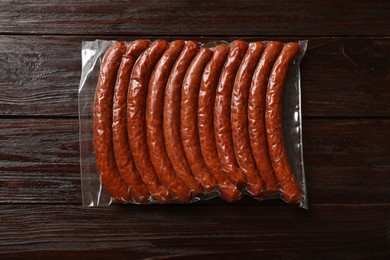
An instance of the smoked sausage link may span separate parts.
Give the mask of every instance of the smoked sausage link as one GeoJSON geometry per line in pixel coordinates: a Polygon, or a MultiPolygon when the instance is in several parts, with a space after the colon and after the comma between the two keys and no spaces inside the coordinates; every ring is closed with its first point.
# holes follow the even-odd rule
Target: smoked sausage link
{"type": "Polygon", "coordinates": [[[232,181],[240,179],[245,179],[245,177],[239,168],[234,152],[232,137],[231,122],[231,100],[235,77],[239,67],[249,45],[245,41],[237,40],[232,43],[228,57],[223,68],[216,93],[214,116],[214,125],[215,135],[219,159],[225,172],[227,177],[232,181]]]}
{"type": "Polygon", "coordinates": [[[231,115],[233,139],[234,148],[237,160],[240,167],[247,177],[247,188],[249,193],[254,196],[261,196],[264,192],[264,184],[259,174],[252,154],[249,135],[248,122],[248,99],[251,81],[252,79],[253,73],[264,49],[263,43],[259,42],[254,42],[249,45],[247,53],[245,55],[237,73],[233,89],[232,100],[232,110],[231,115]]]}
{"type": "Polygon", "coordinates": [[[145,40],[138,40],[129,44],[125,55],[123,56],[117,77],[114,94],[113,109],[113,140],[115,156],[118,169],[121,176],[129,188],[134,202],[144,204],[149,202],[150,197],[150,193],[143,182],[138,172],[135,167],[128,141],[127,126],[127,120],[126,116],[127,110],[127,95],[131,72],[136,61],[139,56],[149,45],[149,41],[145,40]]]}
{"type": "Polygon", "coordinates": [[[143,52],[134,65],[130,80],[127,102],[127,111],[128,133],[130,145],[135,164],[140,175],[150,192],[153,199],[160,203],[168,203],[172,201],[172,197],[166,188],[160,184],[161,179],[164,179],[164,176],[157,176],[154,168],[151,162],[146,137],[146,99],[149,80],[154,67],[164,52],[169,47],[169,43],[165,40],[156,40],[143,52]]]}
{"type": "Polygon", "coordinates": [[[100,73],[95,95],[94,112],[94,144],[97,167],[103,185],[108,192],[113,197],[115,201],[123,203],[131,201],[131,195],[129,189],[119,174],[115,159],[113,147],[112,125],[113,117],[113,98],[116,79],[117,74],[123,55],[126,51],[126,45],[121,42],[110,46],[106,52],[101,65],[100,73]]]}
{"type": "Polygon", "coordinates": [[[298,43],[289,43],[284,46],[273,67],[268,83],[266,103],[266,126],[268,147],[273,168],[282,190],[285,200],[291,203],[299,202],[301,195],[301,191],[299,186],[291,169],[288,159],[283,139],[282,122],[282,106],[284,85],[290,65],[295,57],[300,51],[300,47],[298,43]]]}
{"type": "Polygon", "coordinates": [[[190,189],[192,194],[195,196],[204,193],[203,189],[199,182],[202,181],[205,186],[207,186],[207,184],[202,176],[193,176],[192,174],[186,158],[184,148],[181,140],[180,127],[181,94],[181,88],[185,74],[192,60],[199,50],[199,44],[193,41],[188,41],[184,47],[180,55],[173,66],[170,74],[168,80],[165,92],[164,105],[164,118],[163,123],[165,143],[168,155],[174,169],[177,175],[190,189]]]}
{"type": "Polygon", "coordinates": [[[233,200],[239,197],[240,192],[238,189],[245,187],[245,178],[236,179],[231,182],[227,179],[226,175],[219,160],[215,137],[214,126],[214,110],[216,90],[219,78],[230,49],[228,45],[223,44],[217,46],[214,50],[213,56],[204,69],[201,79],[198,100],[198,119],[197,123],[198,127],[201,150],[204,160],[208,168],[214,175],[218,182],[221,194],[226,193],[224,198],[228,200],[233,200]]]}
{"type": "Polygon", "coordinates": [[[194,175],[199,177],[198,178],[206,189],[210,191],[216,188],[217,184],[220,192],[223,198],[228,201],[234,201],[240,198],[241,193],[226,177],[221,168],[218,170],[211,173],[205,164],[201,149],[198,128],[198,98],[202,75],[205,67],[213,55],[213,51],[207,48],[201,48],[200,50],[191,63],[183,80],[181,106],[181,134],[183,145],[188,163],[194,175]]]}
{"type": "MultiPolygon", "coordinates": [[[[198,126],[201,149],[204,160],[207,166],[212,173],[223,169],[219,160],[215,136],[214,125],[214,111],[216,91],[219,78],[230,49],[228,45],[222,44],[214,48],[214,53],[211,59],[205,67],[202,77],[198,100],[198,126]]],[[[245,184],[245,177],[243,174],[240,176],[232,175],[235,179],[231,180],[233,184],[234,184],[240,188],[243,188],[245,184]]]]}
{"type": "Polygon", "coordinates": [[[279,185],[273,170],[269,154],[266,131],[265,120],[265,109],[267,85],[269,76],[273,66],[277,58],[283,47],[283,44],[279,42],[271,42],[273,41],[267,43],[266,47],[258,64],[253,76],[249,95],[248,108],[249,131],[252,151],[256,164],[263,179],[266,186],[266,193],[270,194],[278,191],[279,185]]]}
{"type": "Polygon", "coordinates": [[[185,42],[181,40],[177,40],[172,43],[159,60],[151,76],[148,89],[146,111],[146,123],[147,143],[149,148],[151,161],[161,182],[174,197],[174,199],[180,202],[187,202],[191,200],[191,194],[190,190],[185,184],[176,174],[169,159],[165,146],[163,131],[163,111],[165,88],[172,66],[184,47],[185,42]]]}

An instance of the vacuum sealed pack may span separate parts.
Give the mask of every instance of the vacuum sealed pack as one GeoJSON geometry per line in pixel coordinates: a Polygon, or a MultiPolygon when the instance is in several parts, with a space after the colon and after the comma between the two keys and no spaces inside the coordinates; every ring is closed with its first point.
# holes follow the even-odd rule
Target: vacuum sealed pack
{"type": "Polygon", "coordinates": [[[190,203],[219,196],[229,202],[236,201],[245,196],[250,196],[258,200],[280,198],[289,203],[296,203],[307,209],[307,200],[302,148],[301,97],[299,64],[306,50],[307,41],[283,43],[275,41],[248,42],[244,41],[202,43],[194,41],[139,40],[123,42],[97,40],[82,42],[82,72],[79,90],[80,152],[83,206],[109,205],[114,202],[128,204],[151,204],[190,203]]]}

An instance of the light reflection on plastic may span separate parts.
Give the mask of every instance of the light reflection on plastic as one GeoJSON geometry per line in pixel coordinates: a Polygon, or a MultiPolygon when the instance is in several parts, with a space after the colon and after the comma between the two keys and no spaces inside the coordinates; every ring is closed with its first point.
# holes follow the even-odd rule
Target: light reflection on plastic
{"type": "Polygon", "coordinates": [[[87,61],[96,54],[96,50],[87,49],[83,49],[85,50],[82,50],[82,58],[83,56],[82,63],[82,67],[84,67],[87,61]]]}
{"type": "Polygon", "coordinates": [[[298,111],[295,111],[294,114],[294,121],[297,122],[298,121],[298,117],[299,117],[298,111]]]}

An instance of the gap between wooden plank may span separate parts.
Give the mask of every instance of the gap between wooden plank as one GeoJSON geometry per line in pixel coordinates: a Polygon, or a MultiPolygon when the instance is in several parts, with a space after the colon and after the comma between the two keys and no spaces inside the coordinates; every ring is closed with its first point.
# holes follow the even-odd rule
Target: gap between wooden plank
{"type": "Polygon", "coordinates": [[[222,38],[235,38],[244,39],[261,38],[267,40],[267,39],[271,40],[275,38],[292,39],[297,39],[299,38],[304,39],[308,38],[325,39],[333,38],[348,39],[358,38],[375,39],[386,39],[390,38],[390,36],[384,35],[385,36],[369,35],[339,35],[339,36],[330,34],[328,35],[319,35],[299,34],[292,36],[286,35],[286,36],[277,34],[273,35],[248,34],[222,35],[213,35],[195,34],[185,35],[187,34],[179,35],[171,34],[151,35],[131,33],[127,34],[105,34],[103,35],[98,33],[94,34],[85,34],[81,33],[79,34],[71,33],[67,34],[61,33],[32,33],[26,32],[22,33],[6,32],[0,32],[0,36],[20,36],[31,37],[35,36],[50,37],[50,36],[57,37],[75,37],[90,38],[103,39],[124,38],[128,37],[151,38],[167,38],[171,39],[188,38],[206,38],[218,40],[222,38]]]}

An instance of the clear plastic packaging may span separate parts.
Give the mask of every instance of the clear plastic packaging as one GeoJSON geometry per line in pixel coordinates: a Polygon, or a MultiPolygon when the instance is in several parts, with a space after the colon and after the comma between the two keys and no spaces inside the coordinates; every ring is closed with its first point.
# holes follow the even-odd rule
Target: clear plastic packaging
{"type": "Polygon", "coordinates": [[[174,41],[170,43],[163,40],[159,44],[144,41],[121,43],[110,41],[97,40],[82,42],[82,71],[79,89],[80,155],[83,206],[105,206],[114,202],[137,204],[170,203],[188,203],[220,196],[228,201],[236,200],[245,194],[260,200],[279,198],[292,203],[299,203],[300,207],[308,209],[303,159],[300,74],[300,62],[306,50],[307,41],[298,41],[299,54],[295,55],[290,66],[283,64],[281,48],[289,45],[266,41],[248,44],[242,41],[228,43],[220,41],[203,44],[190,41],[174,41]],[[279,187],[276,192],[268,188],[268,177],[264,175],[262,156],[256,137],[261,141],[256,118],[242,118],[248,110],[256,117],[257,105],[263,106],[262,125],[271,125],[273,129],[266,128],[268,149],[273,173],[279,187]],[[260,70],[268,45],[281,45],[277,58],[267,57],[274,62],[268,66],[274,70],[269,74],[260,70]],[[255,94],[253,75],[259,75],[258,85],[267,80],[267,96],[257,100],[255,94]],[[144,157],[140,147],[149,149],[148,161],[156,175],[148,176],[140,162],[144,157]],[[127,138],[139,138],[139,130],[146,130],[137,143],[132,139],[124,139],[123,144],[115,136],[120,130],[120,126],[126,126],[129,134],[127,138]],[[110,81],[117,87],[130,86],[125,97],[117,95],[113,88],[107,88],[110,81]],[[191,125],[192,121],[182,121],[194,108],[199,109],[196,120],[198,127],[191,125]],[[115,159],[114,146],[126,145],[120,149],[132,153],[127,157],[117,152],[115,159]],[[277,88],[283,78],[280,74],[288,67],[282,94],[277,88]],[[122,156],[126,167],[132,167],[127,174],[140,174],[135,176],[124,176],[121,164],[122,156]],[[282,135],[278,140],[278,109],[281,109],[282,135]],[[299,191],[297,196],[289,194],[294,178],[299,191]],[[115,65],[113,51],[104,58],[108,48],[121,53],[115,65]],[[124,186],[129,196],[111,195],[124,186]],[[198,147],[192,148],[194,133],[199,135],[198,147]],[[112,64],[103,68],[102,61],[111,59],[112,64]],[[279,165],[285,151],[287,165],[279,165]],[[142,127],[131,121],[136,119],[146,124],[142,127]],[[239,173],[244,174],[246,182],[240,183],[239,173]],[[210,111],[223,114],[210,118],[210,111]],[[137,183],[138,191],[127,183],[137,183]],[[149,78],[143,78],[149,65],[149,78]],[[98,171],[96,151],[101,165],[98,171]],[[165,199],[161,189],[169,193],[165,199]],[[139,103],[139,97],[144,97],[143,104],[139,103]],[[232,122],[225,123],[225,118],[231,118],[232,122]],[[265,79],[260,77],[261,73],[268,75],[265,79]],[[212,130],[209,126],[223,126],[212,130]],[[278,107],[278,94],[282,103],[278,107]],[[114,176],[119,182],[110,181],[114,176]],[[291,167],[292,177],[287,174],[291,167]],[[108,174],[101,169],[113,171],[108,174]],[[183,132],[177,133],[178,126],[183,132]],[[122,101],[122,109],[117,103],[122,101]],[[196,157],[200,152],[203,158],[196,157]],[[202,78],[195,77],[197,72],[202,78]],[[199,62],[193,65],[197,57],[199,62]],[[164,144],[167,138],[170,144],[164,144]],[[153,54],[156,61],[152,63],[153,54]],[[210,140],[214,134],[217,138],[210,140]],[[126,61],[128,66],[125,74],[126,61]],[[226,133],[225,125],[229,126],[226,133]],[[274,66],[278,61],[280,66],[274,66]],[[140,96],[139,91],[145,92],[140,96]]]}

